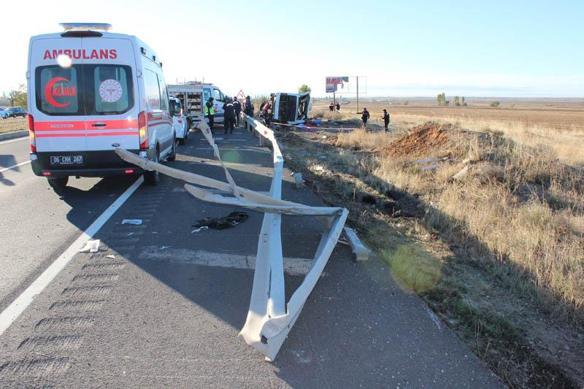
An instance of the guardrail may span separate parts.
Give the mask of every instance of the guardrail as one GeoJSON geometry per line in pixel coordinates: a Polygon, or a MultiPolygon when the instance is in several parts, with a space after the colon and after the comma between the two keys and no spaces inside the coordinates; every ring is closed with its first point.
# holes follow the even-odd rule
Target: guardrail
{"type": "Polygon", "coordinates": [[[185,189],[192,195],[201,200],[221,204],[238,206],[264,212],[264,216],[259,237],[252,291],[246,322],[240,333],[245,342],[263,353],[268,360],[274,360],[287,336],[297,319],[309,295],[314,288],[342,232],[348,213],[346,209],[338,207],[314,207],[288,201],[282,200],[282,180],[284,160],[273,131],[251,117],[242,115],[246,128],[258,135],[261,143],[264,139],[270,142],[273,153],[273,165],[274,171],[269,196],[240,187],[235,182],[222,160],[211,131],[204,121],[200,123],[199,127],[224,169],[227,183],[177,169],[143,159],[132,153],[121,149],[115,150],[121,158],[146,170],[156,170],[163,174],[186,181],[185,189]],[[310,270],[301,284],[294,292],[286,305],[281,229],[281,214],[301,216],[323,216],[328,218],[328,229],[323,233],[310,270]],[[224,191],[225,195],[209,191],[200,186],[224,191]]]}

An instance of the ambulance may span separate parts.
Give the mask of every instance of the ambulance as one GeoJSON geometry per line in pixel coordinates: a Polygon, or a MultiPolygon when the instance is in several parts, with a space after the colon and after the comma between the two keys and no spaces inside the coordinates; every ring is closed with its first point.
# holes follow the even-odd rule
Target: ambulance
{"type": "MultiPolygon", "coordinates": [[[[31,37],[30,41],[27,77],[29,114],[30,154],[32,169],[36,175],[46,177],[50,185],[58,192],[64,189],[70,176],[83,177],[100,177],[119,174],[134,175],[142,172],[138,168],[123,161],[115,154],[114,148],[126,149],[152,161],[174,160],[176,155],[176,136],[169,99],[162,69],[162,63],[154,51],[143,42],[134,36],[108,32],[111,25],[103,23],[63,23],[64,32],[31,37]]],[[[145,182],[155,185],[159,180],[157,172],[144,172],[145,182]]]]}

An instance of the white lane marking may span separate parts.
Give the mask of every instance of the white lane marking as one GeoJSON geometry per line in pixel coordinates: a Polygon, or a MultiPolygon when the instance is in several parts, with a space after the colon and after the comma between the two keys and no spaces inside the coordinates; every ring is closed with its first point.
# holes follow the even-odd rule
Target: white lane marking
{"type": "Polygon", "coordinates": [[[0,142],[0,145],[5,144],[17,142],[22,141],[29,140],[29,137],[27,136],[23,136],[25,137],[21,137],[4,141],[0,142]]]}
{"type": "MultiPolygon", "coordinates": [[[[181,264],[186,264],[208,266],[241,269],[250,269],[255,269],[256,255],[242,255],[238,254],[210,252],[203,250],[195,250],[176,248],[172,248],[168,246],[146,246],[141,253],[140,257],[148,260],[181,264]]],[[[313,263],[312,259],[289,257],[284,257],[284,270],[290,275],[306,275],[310,270],[313,263]]]]}
{"type": "Polygon", "coordinates": [[[26,161],[13,165],[12,166],[0,169],[0,173],[10,170],[14,169],[15,168],[24,165],[29,164],[32,162],[29,160],[27,161],[26,161]]]}
{"type": "Polygon", "coordinates": [[[0,314],[0,335],[2,335],[33,301],[65,267],[70,262],[87,240],[91,239],[111,217],[140,186],[143,182],[142,175],[98,217],[44,272],[0,314]]]}

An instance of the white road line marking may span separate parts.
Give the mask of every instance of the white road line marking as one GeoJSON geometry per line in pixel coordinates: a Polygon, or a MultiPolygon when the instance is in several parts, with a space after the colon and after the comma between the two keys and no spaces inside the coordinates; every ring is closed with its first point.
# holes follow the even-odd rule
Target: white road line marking
{"type": "MultiPolygon", "coordinates": [[[[166,261],[171,263],[196,265],[242,269],[255,269],[256,255],[242,255],[238,254],[210,252],[203,250],[195,250],[165,247],[164,250],[157,246],[146,246],[141,253],[139,257],[154,261],[166,261]]],[[[290,275],[306,275],[310,270],[313,263],[312,259],[289,257],[284,257],[284,271],[290,275]]]]}
{"type": "Polygon", "coordinates": [[[13,165],[12,166],[0,169],[0,173],[10,170],[11,170],[17,167],[31,163],[31,161],[29,160],[27,161],[26,161],[13,165]]]}
{"type": "Polygon", "coordinates": [[[25,137],[21,137],[4,141],[0,142],[0,145],[5,144],[11,143],[28,140],[30,138],[27,136],[23,136],[25,137]]]}
{"type": "Polygon", "coordinates": [[[20,295],[0,314],[0,335],[2,335],[35,299],[65,267],[73,258],[88,239],[92,238],[111,217],[143,183],[143,177],[140,177],[101,214],[45,271],[20,295]]]}

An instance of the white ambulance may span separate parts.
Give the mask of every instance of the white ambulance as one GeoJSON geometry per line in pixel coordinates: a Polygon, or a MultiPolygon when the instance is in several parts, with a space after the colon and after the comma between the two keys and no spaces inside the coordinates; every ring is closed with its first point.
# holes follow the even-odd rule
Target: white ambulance
{"type": "MultiPolygon", "coordinates": [[[[107,32],[111,25],[100,23],[87,24],[75,23],[63,23],[64,32],[35,36],[30,39],[28,69],[27,73],[30,140],[30,156],[33,170],[36,175],[47,177],[50,184],[57,192],[66,186],[69,176],[95,176],[100,177],[115,174],[133,175],[141,172],[138,168],[122,161],[113,151],[117,147],[129,150],[153,161],[174,160],[176,153],[176,142],[166,85],[164,79],[161,61],[145,43],[133,36],[107,32]]],[[[157,184],[158,172],[144,172],[146,183],[157,184]]]]}

